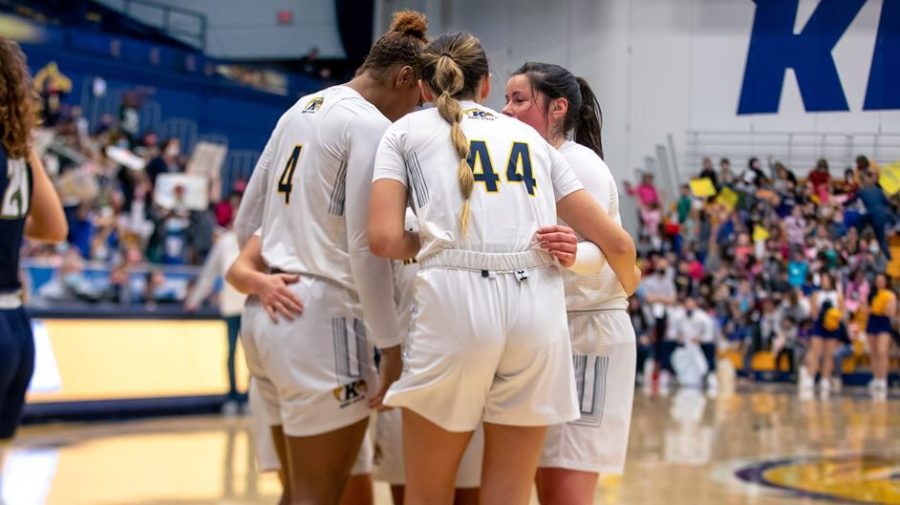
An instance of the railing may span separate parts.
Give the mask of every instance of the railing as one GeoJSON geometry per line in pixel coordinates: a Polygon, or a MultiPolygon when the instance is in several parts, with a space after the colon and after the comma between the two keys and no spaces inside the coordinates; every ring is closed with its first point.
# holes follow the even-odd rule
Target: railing
{"type": "Polygon", "coordinates": [[[703,156],[717,160],[723,156],[731,159],[733,170],[742,171],[750,157],[758,157],[765,167],[767,157],[772,156],[772,161],[780,161],[800,175],[805,175],[821,157],[828,161],[833,174],[838,175],[846,168],[855,166],[855,157],[862,155],[879,162],[892,162],[900,159],[900,134],[880,133],[841,133],[714,131],[691,130],[687,132],[685,157],[678,175],[681,180],[696,173],[701,169],[703,156]]]}
{"type": "Polygon", "coordinates": [[[148,0],[107,0],[103,2],[108,6],[115,8],[111,5],[117,1],[122,6],[118,10],[124,14],[150,26],[156,28],[177,39],[205,51],[206,47],[207,19],[204,14],[184,8],[161,4],[148,0]]]}

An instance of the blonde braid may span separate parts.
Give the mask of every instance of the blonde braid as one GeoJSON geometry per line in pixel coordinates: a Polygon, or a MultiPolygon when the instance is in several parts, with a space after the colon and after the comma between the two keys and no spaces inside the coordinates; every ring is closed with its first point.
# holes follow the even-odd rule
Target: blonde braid
{"type": "Polygon", "coordinates": [[[470,204],[469,200],[474,186],[474,175],[467,161],[469,153],[469,142],[461,127],[462,111],[459,102],[452,97],[464,87],[464,76],[462,70],[450,55],[444,53],[438,57],[435,70],[434,84],[442,91],[435,101],[435,105],[442,118],[451,125],[451,141],[459,157],[457,172],[460,191],[464,200],[460,215],[460,223],[461,233],[464,238],[467,234],[470,211],[470,204]]]}

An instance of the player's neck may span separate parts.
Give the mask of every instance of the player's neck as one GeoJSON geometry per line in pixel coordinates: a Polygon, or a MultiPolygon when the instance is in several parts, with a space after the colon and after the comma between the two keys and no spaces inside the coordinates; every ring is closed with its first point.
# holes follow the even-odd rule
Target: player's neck
{"type": "Polygon", "coordinates": [[[368,73],[364,72],[351,80],[344,85],[360,94],[364,99],[372,104],[381,111],[382,106],[386,100],[390,90],[387,89],[368,73]]]}
{"type": "Polygon", "coordinates": [[[547,140],[550,145],[559,150],[566,141],[566,137],[563,135],[552,135],[547,140]]]}

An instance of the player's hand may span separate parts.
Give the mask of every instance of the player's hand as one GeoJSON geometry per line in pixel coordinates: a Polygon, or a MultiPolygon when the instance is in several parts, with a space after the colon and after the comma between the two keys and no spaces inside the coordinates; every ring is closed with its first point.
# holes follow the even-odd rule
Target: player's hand
{"type": "Polygon", "coordinates": [[[302,301],[287,287],[300,281],[299,275],[279,273],[267,275],[259,290],[257,295],[264,308],[273,322],[277,323],[279,315],[291,322],[295,316],[302,315],[304,307],[302,301]]]}
{"type": "Polygon", "coordinates": [[[578,239],[573,230],[566,226],[554,225],[550,226],[541,227],[536,234],[536,238],[541,248],[553,255],[564,267],[568,268],[574,265],[576,258],[578,239]]]}
{"type": "Polygon", "coordinates": [[[380,350],[381,354],[379,374],[380,378],[377,391],[369,400],[369,407],[381,411],[390,409],[383,405],[384,396],[391,385],[400,377],[403,367],[403,361],[401,347],[402,346],[398,345],[393,347],[382,349],[380,350]]]}

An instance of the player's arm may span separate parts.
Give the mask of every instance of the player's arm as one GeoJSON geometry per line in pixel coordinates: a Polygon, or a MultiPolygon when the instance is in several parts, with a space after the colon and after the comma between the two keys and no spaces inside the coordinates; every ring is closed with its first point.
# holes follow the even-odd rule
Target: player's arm
{"type": "Polygon", "coordinates": [[[368,240],[372,253],[389,259],[406,260],[415,257],[420,247],[418,234],[408,231],[405,227],[405,219],[408,196],[408,184],[406,167],[402,150],[403,135],[396,127],[392,127],[385,133],[377,150],[368,217],[368,240]]]}
{"type": "Polygon", "coordinates": [[[550,153],[552,162],[551,173],[558,215],[579,234],[597,245],[603,252],[626,292],[629,296],[636,290],[640,279],[640,273],[636,266],[636,249],[630,236],[619,224],[615,222],[597,201],[586,191],[575,176],[570,166],[558,152],[551,147],[550,153]]]}
{"type": "Polygon", "coordinates": [[[415,257],[418,252],[420,246],[418,234],[405,229],[404,222],[407,194],[407,188],[397,181],[388,179],[381,179],[373,182],[369,212],[369,243],[373,253],[386,258],[404,260],[415,257]]]}
{"type": "Polygon", "coordinates": [[[190,292],[185,302],[185,310],[192,312],[196,310],[202,303],[204,298],[208,296],[213,290],[217,274],[221,272],[222,254],[222,238],[220,237],[214,244],[202,267],[200,272],[197,277],[193,288],[190,292]]]}
{"type": "Polygon", "coordinates": [[[270,165],[274,157],[274,150],[279,129],[277,126],[263,151],[253,171],[242,198],[234,224],[234,229],[238,240],[239,246],[243,248],[248,241],[262,225],[263,215],[269,183],[270,165]]]}
{"type": "Polygon", "coordinates": [[[278,314],[290,321],[295,316],[303,315],[303,302],[287,287],[299,281],[299,275],[281,273],[277,274],[266,274],[267,268],[261,252],[261,241],[259,235],[251,235],[247,243],[242,249],[238,257],[225,274],[225,280],[237,290],[244,294],[257,296],[273,322],[277,322],[278,314]]]}
{"type": "Polygon", "coordinates": [[[24,232],[25,236],[31,239],[46,242],[60,242],[66,239],[68,232],[68,227],[61,203],[54,187],[46,173],[40,159],[34,151],[29,154],[28,163],[31,167],[33,191],[30,211],[25,223],[24,232]]]}

